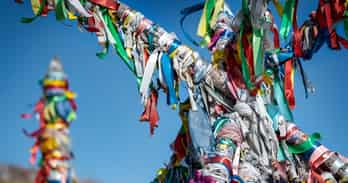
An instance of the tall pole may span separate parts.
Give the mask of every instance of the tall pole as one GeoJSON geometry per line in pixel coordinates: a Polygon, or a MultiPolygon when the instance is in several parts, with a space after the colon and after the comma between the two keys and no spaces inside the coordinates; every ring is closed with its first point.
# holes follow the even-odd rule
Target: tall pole
{"type": "Polygon", "coordinates": [[[37,162],[39,167],[35,180],[35,183],[71,183],[75,181],[74,173],[71,165],[71,161],[73,157],[70,140],[70,132],[69,128],[71,124],[76,118],[76,111],[77,107],[74,100],[75,94],[69,90],[69,84],[67,76],[64,72],[63,66],[57,58],[53,58],[49,65],[48,70],[44,77],[40,81],[40,85],[42,88],[42,96],[35,106],[34,112],[39,122],[39,129],[34,132],[29,133],[24,130],[25,134],[30,137],[35,138],[35,143],[31,149],[31,154],[30,163],[35,164],[37,157],[37,153],[41,153],[37,162]]]}

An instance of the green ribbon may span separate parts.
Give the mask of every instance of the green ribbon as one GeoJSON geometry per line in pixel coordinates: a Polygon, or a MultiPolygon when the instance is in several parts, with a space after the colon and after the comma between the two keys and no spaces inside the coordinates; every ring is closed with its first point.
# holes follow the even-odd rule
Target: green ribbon
{"type": "Polygon", "coordinates": [[[242,10],[244,15],[248,15],[249,14],[248,1],[249,0],[243,0],[242,3],[242,10]]]}
{"type": "Polygon", "coordinates": [[[100,59],[104,59],[108,53],[109,49],[109,41],[106,41],[105,45],[106,44],[104,49],[100,52],[96,53],[96,56],[100,59]]]}
{"type": "Polygon", "coordinates": [[[115,27],[109,14],[108,15],[108,11],[105,7],[102,11],[103,18],[112,35],[116,42],[115,45],[114,45],[118,54],[126,65],[127,65],[128,69],[132,71],[135,75],[135,69],[134,65],[130,59],[129,59],[126,51],[123,45],[123,43],[118,32],[115,27]]]}
{"type": "Polygon", "coordinates": [[[265,51],[266,56],[267,55],[278,54],[280,53],[280,48],[276,48],[274,49],[265,51]]]}
{"type": "Polygon", "coordinates": [[[220,138],[218,142],[218,144],[222,144],[227,145],[227,146],[232,148],[234,151],[237,147],[232,140],[233,139],[227,138],[220,138]]]}
{"type": "MultiPolygon", "coordinates": [[[[260,76],[263,72],[263,68],[262,47],[262,39],[263,33],[262,29],[255,29],[254,28],[252,37],[253,51],[253,61],[254,65],[253,65],[255,72],[255,76],[260,76]]],[[[243,51],[241,51],[242,58],[242,62],[243,78],[245,79],[247,86],[249,89],[253,88],[253,85],[250,80],[250,73],[248,69],[246,60],[243,51]]],[[[248,6],[248,0],[243,0],[242,3],[242,11],[244,15],[243,19],[249,17],[250,12],[248,6]]],[[[242,41],[242,33],[244,29],[245,20],[244,19],[241,25],[240,36],[242,41]]],[[[242,42],[241,44],[241,50],[245,50],[242,46],[242,42]]]]}
{"type": "Polygon", "coordinates": [[[279,143],[279,148],[277,152],[277,160],[280,161],[284,161],[289,159],[286,155],[285,151],[282,145],[280,144],[279,143]]]}
{"type": "Polygon", "coordinates": [[[250,72],[248,68],[248,64],[246,58],[244,54],[243,41],[242,41],[244,29],[244,23],[243,21],[240,27],[240,51],[242,63],[241,65],[242,67],[242,75],[248,89],[251,89],[255,87],[251,81],[250,76],[250,72]]]}
{"type": "Polygon", "coordinates": [[[210,29],[211,31],[210,24],[210,20],[211,20],[215,5],[216,1],[215,3],[215,0],[208,0],[206,3],[206,15],[205,15],[207,30],[208,30],[208,34],[210,34],[210,29]]]}
{"type": "MultiPolygon", "coordinates": [[[[66,96],[55,96],[48,98],[48,102],[46,107],[49,108],[50,108],[51,111],[55,111],[56,111],[55,106],[55,105],[57,102],[61,102],[65,100],[66,100],[66,96]]],[[[54,112],[54,113],[53,117],[51,113],[48,114],[50,114],[49,118],[50,116],[50,120],[49,121],[53,123],[55,121],[59,118],[56,113],[57,112],[54,112]]]]}
{"type": "Polygon", "coordinates": [[[254,66],[255,76],[259,76],[263,74],[263,66],[262,49],[262,38],[263,34],[262,29],[255,29],[257,30],[253,30],[253,35],[252,39],[253,45],[253,56],[254,66]]]}
{"type": "Polygon", "coordinates": [[[216,137],[218,133],[224,125],[228,122],[229,122],[229,119],[225,117],[223,117],[218,119],[214,122],[214,126],[213,130],[214,129],[213,133],[215,137],[216,137]]]}
{"type": "Polygon", "coordinates": [[[68,122],[70,122],[74,121],[77,117],[76,112],[75,111],[71,111],[68,116],[67,119],[68,122]]]}
{"type": "Polygon", "coordinates": [[[40,167],[44,164],[44,160],[42,156],[37,163],[39,167],[40,165],[40,167]]]}
{"type": "Polygon", "coordinates": [[[55,96],[50,100],[50,104],[52,102],[60,102],[66,100],[66,96],[55,96]]]}
{"type": "Polygon", "coordinates": [[[42,14],[44,7],[46,3],[46,0],[42,0],[38,11],[34,16],[34,17],[29,18],[23,17],[21,19],[21,23],[31,23],[33,21],[42,14]]]}
{"type": "MultiPolygon", "coordinates": [[[[346,39],[348,39],[348,18],[346,18],[344,20],[344,28],[346,39]]],[[[344,17],[345,15],[347,17],[348,15],[348,11],[347,9],[344,13],[344,17]]]]}
{"type": "Polygon", "coordinates": [[[60,21],[64,20],[68,17],[68,13],[67,13],[68,11],[65,5],[65,4],[64,0],[55,0],[55,8],[56,16],[56,20],[60,21]]]}
{"type": "Polygon", "coordinates": [[[211,30],[210,23],[213,13],[215,6],[216,1],[214,0],[207,0],[205,4],[206,11],[205,12],[206,29],[207,31],[202,40],[200,43],[201,46],[203,47],[207,45],[210,41],[211,30]]]}
{"type": "Polygon", "coordinates": [[[318,146],[315,143],[319,140],[321,139],[321,135],[319,133],[315,133],[308,137],[308,139],[306,141],[300,144],[290,145],[288,145],[288,149],[290,153],[296,154],[300,154],[305,152],[311,149],[312,148],[318,146]]]}
{"type": "Polygon", "coordinates": [[[154,41],[154,35],[150,32],[156,31],[154,30],[158,27],[155,25],[153,26],[152,26],[148,32],[148,39],[149,51],[152,52],[155,50],[154,41]]]}
{"type": "Polygon", "coordinates": [[[268,114],[271,118],[273,122],[272,125],[273,128],[276,132],[279,128],[278,121],[279,111],[278,107],[272,104],[266,104],[265,107],[266,105],[266,109],[268,114]]]}
{"type": "Polygon", "coordinates": [[[277,74],[273,74],[274,78],[273,89],[275,101],[276,101],[279,109],[279,112],[283,115],[285,119],[289,121],[293,121],[293,116],[291,111],[288,105],[288,103],[285,96],[282,84],[280,81],[279,77],[277,74]]]}
{"type": "Polygon", "coordinates": [[[243,41],[242,40],[244,31],[245,21],[245,17],[246,19],[249,13],[248,2],[248,0],[243,0],[242,3],[242,10],[244,15],[243,20],[240,27],[240,31],[239,35],[240,39],[240,52],[242,64],[241,63],[242,71],[242,75],[246,85],[248,89],[250,89],[254,88],[254,86],[250,78],[250,72],[248,66],[248,65],[245,54],[244,53],[243,41]]]}
{"type": "MultiPolygon", "coordinates": [[[[112,35],[116,42],[115,46],[117,53],[121,58],[131,72],[136,76],[137,85],[139,88],[142,79],[141,77],[137,77],[135,69],[134,64],[129,58],[125,49],[123,45],[123,43],[119,34],[115,27],[109,14],[108,15],[108,11],[105,7],[101,10],[103,18],[112,35]]],[[[100,58],[104,58],[108,52],[108,49],[109,43],[107,43],[106,48],[103,52],[97,53],[97,56],[100,58]]]]}
{"type": "Polygon", "coordinates": [[[284,7],[283,14],[281,20],[281,25],[280,34],[283,39],[285,39],[287,38],[291,28],[294,16],[295,4],[295,0],[287,0],[284,7]]]}

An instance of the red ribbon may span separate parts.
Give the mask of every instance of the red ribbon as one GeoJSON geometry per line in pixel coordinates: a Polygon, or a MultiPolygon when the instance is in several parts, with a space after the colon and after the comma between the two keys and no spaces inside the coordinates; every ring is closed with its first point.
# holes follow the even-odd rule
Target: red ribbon
{"type": "Polygon", "coordinates": [[[30,133],[24,129],[23,128],[23,132],[26,136],[34,138],[39,136],[40,135],[41,135],[44,130],[44,128],[41,128],[35,131],[30,133]]]}
{"type": "Polygon", "coordinates": [[[250,74],[251,81],[255,81],[254,70],[253,64],[254,66],[253,59],[253,54],[252,45],[248,39],[248,35],[250,34],[246,33],[243,36],[242,41],[244,48],[244,53],[247,59],[248,67],[250,74]]]}
{"type": "Polygon", "coordinates": [[[338,41],[342,44],[341,45],[347,49],[348,49],[348,40],[345,39],[340,36],[337,36],[338,41]]]}
{"type": "Polygon", "coordinates": [[[102,6],[112,10],[117,10],[119,6],[119,4],[114,0],[89,0],[89,1],[102,6]]]}
{"type": "Polygon", "coordinates": [[[46,179],[49,174],[50,168],[48,166],[45,166],[41,167],[37,174],[35,178],[35,183],[46,183],[46,179]]]}
{"type": "Polygon", "coordinates": [[[176,156],[176,160],[179,161],[180,161],[186,156],[187,152],[188,141],[187,140],[187,133],[185,132],[180,131],[175,140],[171,145],[171,147],[173,150],[176,156]]]}
{"type": "Polygon", "coordinates": [[[329,46],[334,49],[338,49],[339,47],[337,39],[337,35],[336,34],[332,28],[333,22],[332,18],[331,7],[330,2],[326,2],[323,7],[325,12],[324,14],[326,19],[326,25],[328,29],[330,37],[330,44],[329,46]]]}
{"type": "Polygon", "coordinates": [[[63,87],[50,85],[48,85],[44,87],[45,92],[46,91],[52,89],[60,89],[67,90],[67,87],[63,87]]]}
{"type": "Polygon", "coordinates": [[[293,37],[293,43],[294,55],[297,57],[299,57],[303,55],[302,48],[302,37],[303,35],[301,29],[303,27],[299,28],[298,29],[297,20],[297,10],[298,0],[295,1],[295,6],[293,24],[293,28],[294,32],[293,37]]]}
{"type": "Polygon", "coordinates": [[[145,108],[140,118],[140,121],[148,121],[150,124],[150,134],[152,135],[154,134],[154,130],[158,125],[159,117],[157,109],[157,104],[158,96],[157,91],[153,90],[152,90],[150,95],[146,103],[145,108]]]}
{"type": "Polygon", "coordinates": [[[271,27],[271,31],[273,32],[274,46],[275,48],[279,48],[280,47],[279,32],[276,26],[275,25],[271,27]]]}
{"type": "Polygon", "coordinates": [[[237,62],[235,55],[235,48],[233,48],[237,45],[233,44],[235,45],[231,45],[228,49],[228,52],[224,54],[227,54],[226,65],[226,67],[227,73],[230,79],[235,83],[238,88],[245,88],[245,85],[240,68],[240,67],[237,62]]]}
{"type": "Polygon", "coordinates": [[[310,160],[309,161],[310,168],[307,182],[310,183],[314,183],[316,179],[319,183],[325,183],[325,181],[321,175],[316,172],[320,165],[321,166],[331,155],[332,157],[333,152],[330,152],[327,148],[322,145],[317,148],[316,149],[311,156],[310,160]]]}
{"type": "MultiPolygon", "coordinates": [[[[274,48],[280,48],[279,32],[277,27],[275,23],[274,22],[274,18],[272,14],[271,13],[270,11],[269,14],[271,18],[272,23],[273,25],[271,26],[271,30],[273,34],[273,40],[274,48]]],[[[296,12],[296,9],[295,10],[296,12]]]]}
{"type": "Polygon", "coordinates": [[[293,110],[295,108],[295,104],[294,87],[294,83],[293,79],[294,79],[293,75],[294,75],[293,59],[291,59],[285,62],[285,70],[284,87],[284,92],[290,108],[291,109],[293,110]]]}
{"type": "Polygon", "coordinates": [[[229,172],[232,176],[233,171],[232,173],[232,167],[231,160],[226,157],[218,156],[214,156],[216,157],[213,157],[206,159],[205,163],[207,164],[212,163],[220,163],[224,165],[225,165],[225,166],[229,171],[229,172]]]}
{"type": "Polygon", "coordinates": [[[45,104],[44,99],[40,99],[36,104],[34,108],[35,112],[39,112],[38,113],[44,110],[45,104]]]}
{"type": "Polygon", "coordinates": [[[76,100],[69,99],[71,100],[68,100],[73,110],[76,111],[77,109],[77,105],[75,101],[76,100]]]}
{"type": "Polygon", "coordinates": [[[92,17],[88,17],[87,20],[87,25],[89,25],[84,28],[89,32],[99,32],[101,31],[99,27],[96,25],[95,19],[92,15],[92,17]]]}
{"type": "Polygon", "coordinates": [[[46,123],[44,117],[44,113],[45,103],[44,99],[40,99],[37,104],[36,104],[34,109],[36,113],[38,113],[39,114],[40,128],[44,127],[46,123]]]}
{"type": "Polygon", "coordinates": [[[40,144],[39,140],[36,140],[35,144],[33,145],[30,151],[31,151],[31,155],[29,161],[31,164],[35,164],[37,153],[39,149],[40,144]]]}
{"type": "Polygon", "coordinates": [[[319,8],[317,10],[316,15],[316,19],[319,23],[320,24],[320,28],[327,28],[329,32],[329,36],[330,42],[329,47],[333,49],[340,49],[340,43],[346,48],[348,47],[345,41],[342,44],[342,39],[344,39],[338,36],[336,31],[333,28],[334,23],[338,22],[344,18],[344,12],[345,10],[344,1],[337,0],[331,1],[324,0],[320,0],[319,4],[319,8]]]}
{"type": "Polygon", "coordinates": [[[301,48],[302,42],[302,32],[298,29],[296,30],[294,30],[293,39],[293,43],[294,55],[297,57],[299,57],[303,55],[302,50],[302,46],[301,48]]]}
{"type": "MultiPolygon", "coordinates": [[[[49,9],[48,4],[46,4],[43,8],[41,15],[42,16],[47,16],[49,11],[49,9]]],[[[43,0],[40,0],[40,4],[41,2],[43,0]]],[[[45,2],[47,3],[47,1],[45,2]]]]}

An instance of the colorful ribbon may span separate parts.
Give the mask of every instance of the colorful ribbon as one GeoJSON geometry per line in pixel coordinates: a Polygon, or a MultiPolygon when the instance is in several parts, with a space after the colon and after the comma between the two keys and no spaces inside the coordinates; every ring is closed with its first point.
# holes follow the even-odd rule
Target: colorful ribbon
{"type": "Polygon", "coordinates": [[[167,104],[171,106],[176,105],[178,102],[177,95],[176,97],[176,92],[174,86],[174,74],[173,69],[172,62],[168,54],[164,53],[162,56],[161,61],[161,67],[163,78],[167,87],[167,104]]]}
{"type": "Polygon", "coordinates": [[[286,0],[286,1],[282,14],[281,26],[280,30],[280,34],[283,39],[285,39],[287,38],[291,28],[293,21],[295,14],[294,16],[295,6],[295,0],[286,0]]]}

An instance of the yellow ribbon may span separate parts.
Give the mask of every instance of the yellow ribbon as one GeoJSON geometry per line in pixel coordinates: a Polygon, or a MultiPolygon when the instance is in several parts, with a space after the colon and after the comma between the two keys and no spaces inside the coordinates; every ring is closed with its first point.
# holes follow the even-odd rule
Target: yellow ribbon
{"type": "Polygon", "coordinates": [[[207,4],[205,4],[202,14],[202,15],[199,22],[197,33],[198,36],[203,37],[205,36],[207,31],[208,31],[206,21],[206,17],[205,17],[207,10],[207,4]]]}
{"type": "Polygon", "coordinates": [[[54,119],[51,119],[57,116],[56,113],[55,109],[54,102],[52,102],[48,104],[47,107],[44,108],[44,117],[47,121],[51,121],[54,119]]]}
{"type": "Polygon", "coordinates": [[[35,15],[39,12],[41,2],[40,4],[40,0],[31,0],[32,8],[33,11],[35,15]]]}
{"type": "Polygon", "coordinates": [[[217,68],[219,68],[219,66],[221,62],[221,61],[225,61],[226,59],[226,53],[225,55],[224,50],[216,50],[213,54],[213,62],[212,62],[214,67],[217,68]]]}
{"type": "Polygon", "coordinates": [[[60,129],[67,128],[67,126],[63,123],[62,123],[60,119],[56,121],[57,122],[47,124],[46,127],[46,128],[51,129],[60,129]]]}
{"type": "Polygon", "coordinates": [[[75,95],[77,94],[71,91],[67,90],[66,92],[65,90],[65,95],[68,99],[72,99],[76,98],[77,95],[75,95]]]}
{"type": "Polygon", "coordinates": [[[241,54],[240,49],[241,51],[240,47],[241,43],[240,45],[241,39],[237,39],[236,49],[237,53],[236,57],[237,55],[236,59],[238,64],[240,65],[241,63],[241,54]]]}
{"type": "Polygon", "coordinates": [[[123,23],[124,26],[127,26],[128,25],[130,21],[134,19],[135,15],[133,12],[129,11],[127,12],[130,14],[128,14],[123,23]]]}
{"type": "Polygon", "coordinates": [[[172,60],[176,54],[177,56],[178,49],[179,47],[175,49],[169,56],[172,60]]]}
{"type": "Polygon", "coordinates": [[[157,178],[161,181],[159,182],[163,182],[165,179],[167,172],[168,172],[166,168],[159,168],[161,169],[157,170],[157,178]]]}
{"type": "Polygon", "coordinates": [[[277,11],[280,16],[282,16],[283,12],[283,8],[279,1],[280,0],[273,0],[273,2],[277,11]]]}
{"type": "Polygon", "coordinates": [[[60,87],[64,87],[66,86],[66,82],[61,80],[54,80],[46,79],[43,81],[43,85],[46,86],[48,85],[53,86],[60,87]]]}
{"type": "Polygon", "coordinates": [[[217,21],[218,16],[220,12],[224,10],[224,0],[216,0],[214,11],[210,22],[210,27],[214,27],[217,21]]]}
{"type": "Polygon", "coordinates": [[[210,43],[211,39],[210,38],[210,31],[212,27],[214,27],[217,21],[218,16],[221,11],[223,11],[224,7],[224,0],[215,0],[215,2],[210,2],[209,0],[205,3],[202,15],[199,22],[197,33],[197,35],[203,38],[202,42],[203,46],[210,43]],[[211,9],[211,3],[215,3],[214,4],[213,10],[211,9]],[[211,16],[208,14],[212,13],[211,16]],[[210,12],[211,10],[213,11],[211,12],[210,12]]]}
{"type": "Polygon", "coordinates": [[[76,16],[71,12],[69,10],[68,15],[68,19],[71,20],[76,20],[77,18],[77,16],[76,16]]]}
{"type": "Polygon", "coordinates": [[[42,142],[40,148],[43,153],[54,150],[55,149],[58,147],[58,143],[56,141],[53,137],[49,137],[51,138],[47,138],[43,143],[42,142]]]}
{"type": "Polygon", "coordinates": [[[49,155],[48,156],[47,158],[50,159],[58,159],[62,157],[62,153],[56,150],[54,151],[49,155]]]}

